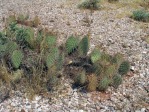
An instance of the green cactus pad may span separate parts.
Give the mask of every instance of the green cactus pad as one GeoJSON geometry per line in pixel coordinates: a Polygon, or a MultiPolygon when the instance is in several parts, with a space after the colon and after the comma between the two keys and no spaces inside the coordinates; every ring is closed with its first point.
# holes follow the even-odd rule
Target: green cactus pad
{"type": "Polygon", "coordinates": [[[127,74],[130,69],[130,63],[127,61],[123,61],[118,70],[119,74],[123,75],[127,74]]]}
{"type": "Polygon", "coordinates": [[[78,49],[79,49],[79,55],[82,56],[86,56],[89,49],[89,39],[86,35],[84,38],[83,37],[81,41],[80,41],[78,49]]]}
{"type": "Polygon", "coordinates": [[[91,59],[92,63],[94,63],[99,60],[101,59],[101,54],[99,50],[98,49],[94,49],[91,54],[91,59]]]}
{"type": "Polygon", "coordinates": [[[65,45],[66,49],[66,51],[69,55],[71,53],[77,48],[79,41],[78,39],[72,36],[70,36],[67,40],[65,45]]]}
{"type": "Polygon", "coordinates": [[[11,57],[11,60],[13,67],[17,69],[17,67],[18,69],[20,65],[23,58],[23,55],[21,51],[20,50],[17,50],[13,51],[13,53],[11,57]]]}
{"type": "Polygon", "coordinates": [[[9,41],[6,45],[6,53],[7,53],[11,54],[14,50],[18,49],[18,45],[14,42],[13,41],[9,41]]]}
{"type": "Polygon", "coordinates": [[[121,75],[118,74],[114,76],[113,79],[112,85],[114,88],[118,88],[118,86],[122,83],[122,79],[121,75]]]}
{"type": "Polygon", "coordinates": [[[104,77],[104,78],[100,80],[98,87],[98,90],[103,91],[105,91],[108,87],[110,83],[110,80],[106,77],[104,77]]]}

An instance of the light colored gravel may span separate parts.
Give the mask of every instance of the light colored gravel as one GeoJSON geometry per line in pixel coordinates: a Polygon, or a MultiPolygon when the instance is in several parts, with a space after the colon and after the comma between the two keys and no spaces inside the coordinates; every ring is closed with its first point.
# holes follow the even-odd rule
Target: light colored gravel
{"type": "MultiPolygon", "coordinates": [[[[15,92],[15,96],[9,98],[0,104],[0,112],[19,111],[23,109],[27,112],[77,112],[85,112],[83,111],[92,112],[129,112],[127,111],[136,112],[145,112],[149,111],[149,93],[146,91],[149,91],[149,45],[141,39],[147,35],[148,35],[149,28],[149,24],[134,21],[128,17],[116,18],[117,14],[122,12],[123,9],[130,11],[134,9],[128,8],[121,8],[114,10],[104,10],[95,11],[91,16],[90,11],[77,9],[77,5],[79,2],[79,0],[0,0],[0,29],[3,29],[4,25],[2,21],[3,17],[7,17],[9,15],[13,13],[28,13],[32,19],[36,14],[41,20],[43,26],[48,28],[58,33],[59,41],[61,43],[65,41],[68,36],[73,34],[82,36],[88,34],[90,30],[91,36],[91,50],[97,45],[102,45],[108,52],[112,54],[118,52],[123,53],[126,58],[131,62],[133,72],[129,73],[125,78],[122,85],[116,90],[111,87],[107,92],[107,97],[102,96],[102,93],[98,92],[88,93],[81,93],[68,87],[66,95],[61,94],[58,98],[54,100],[55,102],[51,103],[48,99],[44,98],[37,97],[35,101],[28,101],[21,93],[15,92]],[[86,23],[86,19],[92,22],[90,26],[86,23]],[[146,26],[146,29],[142,28],[142,24],[146,26]],[[95,97],[96,100],[93,100],[93,96],[95,97]]],[[[113,6],[111,4],[111,9],[113,6]]]]}

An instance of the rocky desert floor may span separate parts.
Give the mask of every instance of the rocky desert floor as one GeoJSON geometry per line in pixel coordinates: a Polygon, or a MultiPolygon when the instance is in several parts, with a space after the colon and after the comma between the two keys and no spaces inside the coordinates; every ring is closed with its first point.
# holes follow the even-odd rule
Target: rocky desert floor
{"type": "Polygon", "coordinates": [[[33,101],[28,100],[22,92],[18,91],[12,91],[13,95],[1,103],[0,104],[0,112],[62,112],[149,112],[149,43],[145,42],[146,38],[149,38],[149,23],[145,23],[136,21],[130,18],[131,12],[142,7],[134,3],[127,0],[122,0],[118,3],[109,3],[105,1],[100,3],[101,4],[100,9],[92,12],[90,10],[78,9],[77,5],[80,3],[80,0],[0,0],[0,29],[2,30],[4,26],[3,19],[13,13],[18,14],[28,14],[32,18],[37,15],[41,20],[41,24],[39,27],[43,26],[48,28],[52,31],[56,32],[58,36],[58,43],[62,43],[72,34],[80,36],[80,37],[87,34],[90,34],[91,41],[90,45],[92,50],[96,45],[100,45],[111,54],[115,53],[120,52],[124,54],[125,58],[129,60],[131,64],[131,71],[125,77],[122,84],[117,90],[112,87],[110,87],[105,93],[99,92],[83,93],[71,88],[67,81],[63,85],[66,89],[61,93],[55,92],[56,97],[51,100],[51,99],[42,96],[36,96],[33,101]]]}

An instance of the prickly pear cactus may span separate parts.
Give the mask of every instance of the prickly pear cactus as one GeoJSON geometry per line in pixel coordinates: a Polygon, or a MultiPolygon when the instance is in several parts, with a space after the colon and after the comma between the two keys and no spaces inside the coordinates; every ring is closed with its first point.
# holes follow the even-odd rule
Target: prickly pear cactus
{"type": "Polygon", "coordinates": [[[89,49],[89,39],[86,35],[84,38],[83,37],[81,41],[80,41],[78,49],[79,49],[79,55],[82,56],[86,56],[89,49]]]}
{"type": "Polygon", "coordinates": [[[83,69],[83,71],[80,72],[82,73],[79,73],[76,77],[74,82],[76,83],[74,84],[81,86],[85,84],[86,80],[86,73],[83,69]]]}
{"type": "Polygon", "coordinates": [[[92,63],[94,63],[99,60],[101,59],[101,54],[99,50],[98,49],[94,49],[91,54],[91,59],[92,63]]]}
{"type": "Polygon", "coordinates": [[[119,74],[123,75],[127,74],[130,69],[130,65],[128,61],[123,61],[120,66],[118,70],[119,74]]]}
{"type": "Polygon", "coordinates": [[[13,52],[11,58],[11,60],[13,67],[17,69],[17,67],[18,69],[20,65],[23,58],[23,55],[21,51],[20,50],[16,50],[14,51],[13,52]]]}
{"type": "Polygon", "coordinates": [[[98,85],[98,90],[103,91],[105,91],[108,87],[110,83],[110,81],[107,77],[103,77],[105,78],[101,79],[98,85]]]}
{"type": "Polygon", "coordinates": [[[112,85],[114,88],[118,88],[118,87],[122,82],[122,78],[120,74],[118,74],[113,77],[112,85]]]}
{"type": "Polygon", "coordinates": [[[13,41],[9,41],[6,45],[6,53],[7,53],[11,54],[14,50],[18,49],[18,45],[14,42],[13,41]]]}
{"type": "Polygon", "coordinates": [[[65,45],[66,49],[66,51],[69,55],[70,54],[78,47],[79,40],[73,36],[70,36],[67,40],[65,45]]]}

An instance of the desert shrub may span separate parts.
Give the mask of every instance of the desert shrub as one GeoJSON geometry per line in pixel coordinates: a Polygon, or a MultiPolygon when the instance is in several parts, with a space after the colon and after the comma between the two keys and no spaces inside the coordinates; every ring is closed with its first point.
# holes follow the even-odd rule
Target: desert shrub
{"type": "Polygon", "coordinates": [[[93,9],[94,10],[99,8],[99,4],[98,4],[100,0],[85,0],[77,7],[82,8],[89,9],[93,9]]]}
{"type": "Polygon", "coordinates": [[[133,11],[133,13],[131,17],[135,20],[139,21],[148,22],[149,22],[149,13],[147,11],[143,10],[135,10],[137,11],[133,11]]]}

